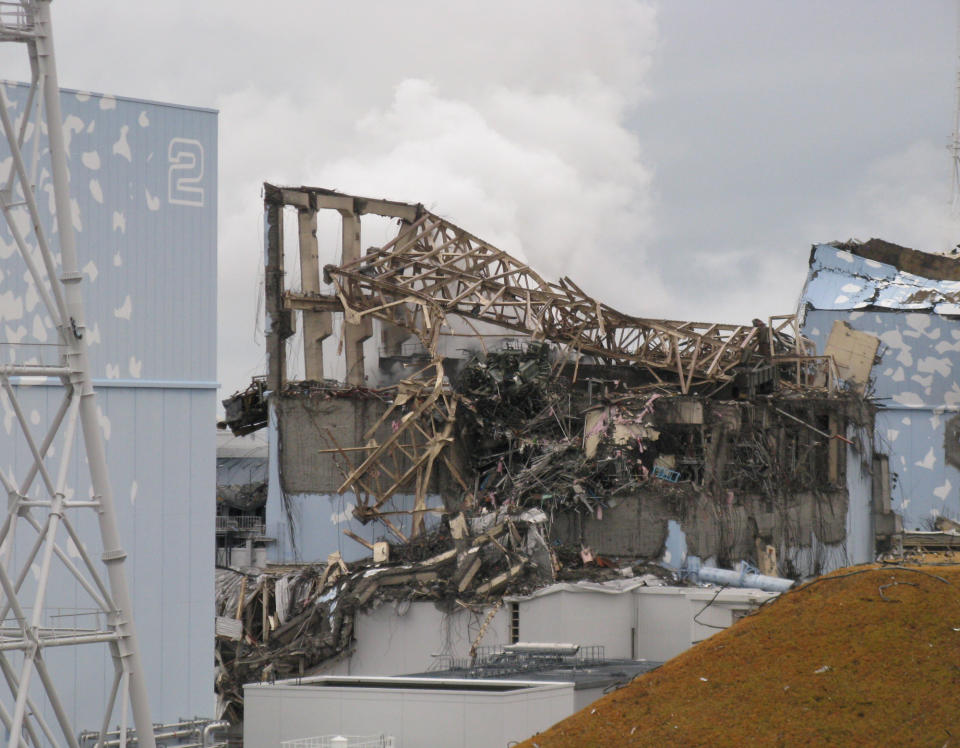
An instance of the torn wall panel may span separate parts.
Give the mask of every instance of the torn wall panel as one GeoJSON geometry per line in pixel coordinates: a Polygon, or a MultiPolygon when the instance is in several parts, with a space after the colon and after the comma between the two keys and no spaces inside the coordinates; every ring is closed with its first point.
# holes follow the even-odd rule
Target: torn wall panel
{"type": "MultiPolygon", "coordinates": [[[[880,341],[875,365],[871,369],[869,387],[879,407],[874,436],[877,451],[889,454],[891,510],[901,517],[905,529],[926,529],[937,516],[960,517],[960,471],[948,462],[946,422],[960,407],[960,391],[956,374],[960,361],[960,321],[951,316],[960,311],[960,261],[954,258],[922,253],[873,239],[865,244],[815,245],[811,255],[811,268],[801,304],[806,310],[803,331],[821,351],[829,345],[827,336],[839,323],[856,334],[872,335],[880,341]]],[[[877,532],[893,530],[898,523],[881,511],[872,519],[877,532]]]]}
{"type": "Polygon", "coordinates": [[[837,366],[841,379],[846,381],[860,392],[864,391],[869,382],[880,341],[875,335],[855,330],[842,320],[835,320],[824,350],[825,355],[832,356],[837,366]]]}

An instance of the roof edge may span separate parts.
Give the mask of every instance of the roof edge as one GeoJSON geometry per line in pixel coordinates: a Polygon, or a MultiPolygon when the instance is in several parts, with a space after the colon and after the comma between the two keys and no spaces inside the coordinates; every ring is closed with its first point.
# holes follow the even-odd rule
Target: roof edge
{"type": "MultiPolygon", "coordinates": [[[[124,102],[150,105],[168,108],[210,113],[219,115],[219,110],[214,108],[154,100],[145,98],[133,97],[61,87],[59,88],[60,94],[71,94],[103,99],[113,99],[124,102]]],[[[7,79],[0,79],[0,84],[24,88],[30,88],[29,83],[7,79]]]]}
{"type": "MultiPolygon", "coordinates": [[[[876,238],[872,238],[865,242],[830,242],[830,246],[845,250],[863,258],[893,266],[899,270],[933,280],[960,281],[960,259],[943,255],[929,253],[902,246],[876,238]]],[[[811,252],[811,263],[814,258],[811,252]]]]}

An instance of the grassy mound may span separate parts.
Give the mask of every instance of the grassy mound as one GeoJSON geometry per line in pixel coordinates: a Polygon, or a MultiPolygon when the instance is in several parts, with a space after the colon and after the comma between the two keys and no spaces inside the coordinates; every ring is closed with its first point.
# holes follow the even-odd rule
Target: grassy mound
{"type": "Polygon", "coordinates": [[[740,622],[522,744],[522,748],[557,748],[571,746],[786,746],[809,745],[854,746],[960,746],[960,564],[914,566],[861,566],[837,571],[791,591],[740,622]]]}

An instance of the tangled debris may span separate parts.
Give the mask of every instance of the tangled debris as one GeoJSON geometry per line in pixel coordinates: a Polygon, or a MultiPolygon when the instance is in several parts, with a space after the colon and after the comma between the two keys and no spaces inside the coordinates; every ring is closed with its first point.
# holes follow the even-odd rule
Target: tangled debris
{"type": "MultiPolygon", "coordinates": [[[[558,507],[574,505],[596,513],[612,492],[624,493],[652,476],[667,484],[691,478],[716,500],[727,501],[726,493],[716,493],[712,475],[699,475],[694,453],[717,445],[695,429],[663,447],[645,419],[657,397],[691,396],[703,400],[736,400],[772,394],[831,397],[841,390],[833,358],[815,355],[814,345],[800,334],[796,315],[782,315],[744,325],[658,320],[627,315],[589,296],[569,277],[550,283],[526,264],[419,205],[350,196],[319,188],[283,188],[267,184],[264,189],[268,221],[265,277],[269,325],[267,390],[285,398],[293,394],[287,378],[287,342],[296,327],[295,313],[310,330],[303,338],[306,379],[323,379],[323,339],[333,334],[332,313],[344,316],[339,350],[344,351],[348,383],[362,392],[365,381],[363,342],[373,336],[372,320],[379,321],[385,361],[402,359],[402,344],[414,339],[419,349],[406,358],[403,379],[377,391],[390,401],[379,420],[352,443],[341,443],[331,434],[318,433],[319,449],[337,460],[344,479],[335,492],[352,492],[358,499],[353,513],[363,522],[380,521],[398,539],[409,537],[382,510],[396,493],[413,493],[415,505],[398,513],[410,515],[409,538],[426,531],[428,515],[493,504],[546,499],[558,507]],[[343,263],[324,266],[322,274],[332,293],[322,292],[315,226],[319,211],[338,211],[344,226],[343,263]],[[368,213],[398,219],[397,237],[362,254],[358,243],[360,216],[368,213]],[[481,352],[464,366],[440,344],[443,334],[472,339],[481,352]],[[282,216],[285,207],[297,209],[301,228],[296,256],[285,245],[282,216]],[[286,255],[300,257],[301,288],[287,288],[286,255]],[[519,351],[493,351],[486,344],[505,335],[528,344],[519,351]],[[441,494],[444,506],[428,506],[430,494],[441,494]]],[[[224,403],[237,429],[262,422],[262,401],[245,392],[224,403]]],[[[829,441],[845,424],[806,423],[829,441]]]]}
{"type": "Polygon", "coordinates": [[[848,473],[873,469],[873,410],[866,378],[841,380],[832,355],[817,356],[794,314],[734,325],[656,320],[626,315],[589,296],[567,277],[550,283],[522,262],[419,206],[348,196],[322,189],[266,187],[267,237],[265,276],[269,366],[266,383],[224,403],[235,429],[263,423],[266,397],[277,413],[280,489],[311,494],[352,493],[354,519],[383,526],[393,543],[387,551],[344,529],[378,559],[347,565],[333,555],[326,565],[250,578],[253,597],[223,597],[220,615],[246,621],[242,633],[220,639],[218,687],[227,709],[239,714],[242,680],[295,675],[346,653],[351,645],[353,615],[385,598],[430,599],[450,605],[498,601],[504,593],[543,585],[577,568],[618,573],[605,556],[652,561],[665,557],[670,520],[679,524],[689,553],[728,567],[749,559],[765,574],[802,577],[823,569],[825,554],[844,551],[848,473]],[[343,263],[323,268],[324,293],[319,275],[316,222],[320,210],[339,211],[343,224],[343,263]],[[365,212],[399,220],[396,238],[360,255],[359,220],[365,212]],[[346,384],[325,381],[322,342],[335,330],[332,314],[343,315],[338,350],[345,355],[346,384]],[[367,386],[363,344],[372,336],[375,319],[390,373],[376,390],[367,386]],[[303,328],[305,382],[288,382],[287,355],[297,316],[303,328]],[[284,245],[283,208],[296,207],[300,224],[297,255],[284,245]],[[286,256],[299,256],[301,289],[287,288],[286,256]],[[455,355],[441,336],[468,340],[469,355],[455,355]]]}
{"type": "Polygon", "coordinates": [[[960,565],[955,560],[945,565],[872,565],[844,569],[792,590],[736,624],[522,744],[523,748],[690,745],[731,746],[754,745],[947,746],[956,744],[955,705],[951,697],[960,684],[960,565]]]}
{"type": "MultiPolygon", "coordinates": [[[[279,679],[315,672],[317,668],[349,655],[354,644],[353,627],[357,613],[391,600],[432,601],[449,608],[493,604],[507,594],[527,594],[555,579],[588,578],[597,580],[622,576],[621,563],[604,560],[586,565],[577,553],[550,548],[543,537],[545,515],[537,510],[514,514],[499,510],[469,519],[459,513],[410,543],[389,546],[384,541],[374,545],[374,556],[347,564],[334,552],[325,563],[270,568],[260,575],[227,568],[217,569],[217,690],[220,716],[237,722],[243,718],[243,683],[279,679]]],[[[637,574],[646,569],[638,564],[637,574]]]]}

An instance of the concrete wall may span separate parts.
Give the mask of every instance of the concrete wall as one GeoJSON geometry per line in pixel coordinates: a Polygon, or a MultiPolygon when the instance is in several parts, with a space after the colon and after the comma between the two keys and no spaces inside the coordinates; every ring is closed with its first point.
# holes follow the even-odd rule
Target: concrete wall
{"type": "MultiPolygon", "coordinates": [[[[643,587],[617,592],[563,585],[531,597],[508,598],[492,620],[479,644],[493,646],[510,644],[511,604],[519,605],[519,641],[566,642],[582,645],[604,645],[606,658],[666,661],[719,630],[732,624],[738,615],[777,595],[756,590],[725,589],[717,596],[714,588],[680,587],[643,587]]],[[[443,656],[462,660],[468,658],[471,645],[476,640],[489,608],[473,612],[460,609],[446,613],[430,602],[386,603],[360,614],[355,621],[356,649],[350,657],[321,670],[328,675],[397,675],[415,673],[446,665],[443,656]]]]}
{"type": "MultiPolygon", "coordinates": [[[[460,681],[463,690],[432,690],[427,688],[337,687],[331,683],[312,687],[307,679],[302,686],[291,680],[271,685],[245,685],[244,744],[253,748],[279,746],[281,741],[325,735],[369,735],[384,734],[395,738],[395,748],[491,748],[511,745],[551,726],[574,711],[574,690],[572,684],[528,684],[519,690],[482,692],[468,689],[489,683],[503,686],[509,681],[460,681]]],[[[425,681],[429,685],[437,685],[443,681],[425,681]]]]}
{"type": "Polygon", "coordinates": [[[519,601],[519,641],[534,642],[567,642],[582,645],[604,645],[605,656],[612,659],[629,659],[634,657],[632,633],[636,626],[636,600],[631,593],[610,594],[599,592],[579,593],[559,592],[519,601]]]}
{"type": "MultiPolygon", "coordinates": [[[[271,398],[278,416],[279,462],[283,490],[291,494],[335,494],[345,478],[342,469],[345,460],[338,454],[319,451],[364,444],[363,434],[375,424],[387,409],[386,402],[373,398],[364,399],[325,397],[320,393],[313,395],[290,396],[282,395],[271,398]]],[[[390,435],[390,424],[384,424],[375,435],[379,441],[390,435]]],[[[351,453],[350,458],[358,463],[363,453],[351,453]]]]}
{"type": "MultiPolygon", "coordinates": [[[[681,510],[675,497],[671,501],[659,494],[655,487],[633,495],[619,497],[616,503],[604,510],[602,517],[569,512],[556,515],[553,535],[564,543],[576,546],[582,544],[603,555],[659,559],[675,569],[683,565],[685,553],[705,559],[716,559],[724,552],[730,556],[722,565],[744,560],[755,562],[757,536],[773,542],[783,560],[789,559],[800,574],[807,575],[870,559],[861,555],[854,562],[846,552],[849,514],[847,491],[798,492],[791,497],[792,504],[781,511],[770,511],[765,497],[751,494],[739,495],[735,505],[725,505],[690,489],[681,510]]],[[[861,538],[863,525],[870,529],[870,477],[859,470],[859,455],[848,449],[846,480],[857,507],[866,507],[856,528],[861,538]]]]}
{"type": "Polygon", "coordinates": [[[636,659],[655,661],[666,661],[685,651],[695,644],[732,625],[737,618],[777,595],[756,590],[724,589],[718,595],[716,588],[642,587],[632,593],[637,613],[637,642],[636,659]]]}
{"type": "MultiPolygon", "coordinates": [[[[334,480],[335,465],[317,450],[325,448],[327,443],[316,434],[322,423],[312,424],[310,408],[303,407],[297,399],[279,399],[289,421],[281,428],[279,424],[277,400],[271,399],[268,432],[269,453],[268,464],[268,495],[265,513],[267,535],[277,540],[268,547],[268,560],[279,563],[325,561],[329,553],[339,550],[344,558],[349,561],[369,556],[369,549],[342,534],[347,529],[372,543],[385,537],[395,543],[396,539],[380,522],[361,523],[352,515],[358,500],[353,492],[335,493],[339,483],[334,480]],[[301,466],[294,486],[301,487],[315,480],[318,486],[333,486],[329,492],[285,491],[281,483],[279,467],[291,458],[284,453],[284,438],[277,435],[289,431],[294,423],[300,423],[308,432],[287,443],[296,444],[295,451],[306,464],[301,466]],[[314,467],[309,467],[310,461],[319,461],[314,467]]],[[[340,417],[340,427],[362,434],[366,427],[355,423],[350,407],[351,401],[335,401],[339,405],[321,422],[335,428],[340,417]]],[[[381,511],[408,511],[414,509],[415,497],[408,494],[396,494],[381,507],[381,511]]],[[[406,514],[396,514],[389,517],[405,534],[410,534],[411,516],[406,514]]],[[[441,506],[442,502],[438,495],[428,495],[427,507],[441,506]]],[[[436,522],[438,515],[431,513],[425,519],[428,526],[436,522]]]]}
{"type": "MultiPolygon", "coordinates": [[[[357,644],[354,654],[323,672],[341,675],[397,675],[424,672],[438,666],[444,667],[445,658],[467,659],[473,642],[477,638],[489,608],[483,607],[474,612],[459,608],[448,613],[441,610],[432,602],[394,603],[387,602],[374,609],[364,612],[355,619],[355,637],[357,644]]],[[[509,610],[505,607],[500,610],[490,623],[481,641],[481,645],[503,645],[509,643],[509,610]]]]}

